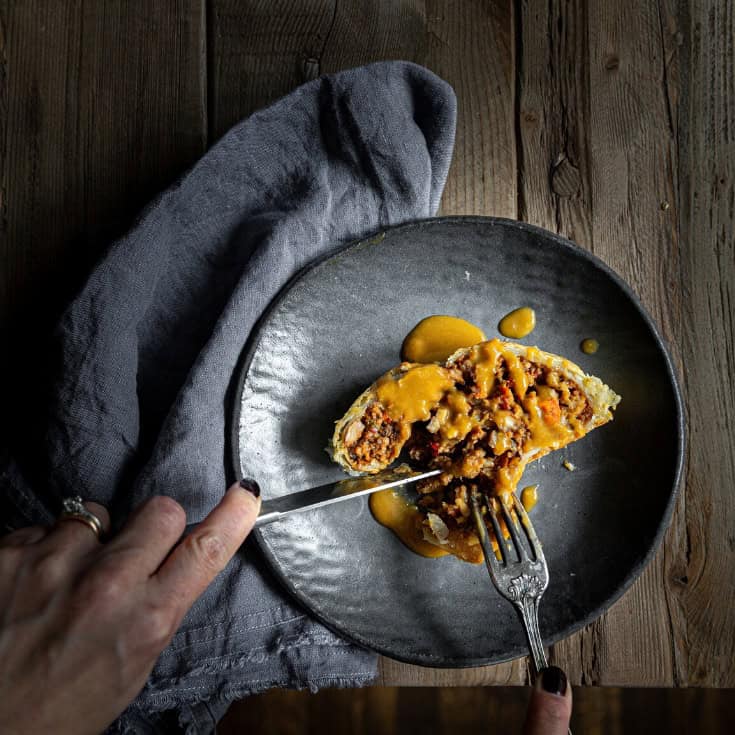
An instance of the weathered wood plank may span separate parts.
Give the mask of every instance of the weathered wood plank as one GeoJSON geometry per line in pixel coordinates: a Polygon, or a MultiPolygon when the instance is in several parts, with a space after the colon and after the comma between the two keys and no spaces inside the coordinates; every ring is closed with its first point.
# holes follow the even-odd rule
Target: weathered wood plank
{"type": "MultiPolygon", "coordinates": [[[[656,3],[617,2],[615,9],[601,1],[590,5],[589,67],[590,71],[590,120],[589,124],[591,193],[594,206],[592,224],[592,249],[628,281],[652,315],[679,365],[678,338],[683,296],[679,272],[677,149],[678,85],[677,22],[674,2],[663,1],[656,3]]],[[[664,546],[629,593],[598,622],[592,649],[597,654],[587,674],[589,680],[609,685],[657,686],[686,681],[685,639],[679,606],[663,563],[666,556],[668,567],[676,567],[685,557],[676,523],[665,538],[664,546]]],[[[687,490],[682,489],[682,504],[687,490]]]]}
{"type": "Polygon", "coordinates": [[[73,295],[111,235],[161,189],[170,183],[204,151],[206,138],[202,0],[143,4],[114,0],[104,3],[88,0],[54,3],[29,0],[4,0],[0,6],[0,67],[2,74],[0,112],[5,128],[0,168],[2,271],[0,278],[0,318],[4,330],[2,370],[17,388],[10,397],[24,404],[3,408],[17,414],[19,423],[12,423],[15,437],[23,436],[25,449],[33,448],[31,426],[25,427],[24,418],[34,415],[26,401],[38,394],[46,361],[44,337],[65,301],[73,295]]]}
{"type": "Polygon", "coordinates": [[[5,139],[11,142],[2,158],[4,269],[2,309],[5,316],[38,302],[37,293],[55,291],[54,276],[63,273],[66,281],[78,278],[100,251],[86,252],[77,243],[87,237],[89,224],[96,228],[130,216],[198,157],[205,148],[205,128],[202,47],[202,6],[200,1],[159,3],[142,8],[119,0],[102,4],[90,0],[61,3],[4,1],[2,9],[4,95],[5,139]],[[80,258],[78,270],[69,262],[80,258]]]}
{"type": "Polygon", "coordinates": [[[528,667],[525,659],[519,659],[515,661],[493,666],[458,669],[446,669],[414,666],[383,657],[380,661],[378,683],[384,686],[435,686],[522,685],[528,683],[529,679],[528,667]]]}
{"type": "MultiPolygon", "coordinates": [[[[583,2],[540,4],[524,0],[520,4],[520,30],[518,120],[519,145],[520,218],[559,232],[596,253],[632,284],[674,348],[681,309],[676,222],[676,117],[677,66],[675,14],[665,1],[658,4],[583,2]]],[[[677,601],[668,595],[663,552],[659,554],[636,584],[608,613],[586,629],[555,646],[550,658],[566,668],[573,682],[638,685],[668,685],[683,679],[681,616],[677,601]]],[[[681,553],[675,526],[667,538],[667,553],[681,553]]]]}
{"type": "Polygon", "coordinates": [[[329,73],[382,60],[396,59],[415,60],[423,47],[427,11],[424,0],[401,0],[389,3],[378,3],[361,0],[339,0],[334,6],[334,20],[321,58],[320,73],[329,73]]]}
{"type": "Polygon", "coordinates": [[[515,62],[514,9],[511,0],[453,2],[449,0],[426,0],[426,44],[423,56],[417,59],[452,85],[458,97],[458,118],[454,157],[442,199],[441,214],[482,214],[513,218],[517,216],[517,173],[515,129],[515,62]]]}
{"type": "MultiPolygon", "coordinates": [[[[256,732],[260,735],[320,735],[324,732],[393,735],[428,733],[435,735],[455,735],[459,733],[520,733],[530,691],[517,687],[404,688],[373,688],[354,690],[325,690],[315,694],[274,690],[263,695],[246,699],[233,705],[217,729],[224,735],[256,732]]],[[[678,735],[726,733],[735,731],[735,691],[695,689],[622,689],[607,687],[581,687],[574,690],[573,732],[588,735],[649,735],[654,732],[678,735]]]]}
{"type": "Polygon", "coordinates": [[[688,97],[684,104],[681,163],[682,172],[681,209],[682,254],[681,276],[686,296],[681,340],[689,415],[689,466],[687,478],[686,525],[687,570],[681,577],[686,614],[690,685],[735,687],[735,462],[735,399],[732,386],[735,363],[735,85],[735,3],[731,0],[714,3],[692,0],[688,4],[687,28],[690,46],[688,97]]]}
{"type": "Polygon", "coordinates": [[[518,4],[518,71],[517,125],[519,156],[519,218],[561,233],[583,246],[592,244],[592,204],[588,169],[589,83],[587,2],[562,3],[555,1],[543,4],[524,0],[518,4]]]}
{"type": "Polygon", "coordinates": [[[209,95],[208,99],[210,143],[220,137],[239,120],[287,93],[300,84],[318,76],[321,56],[334,19],[335,2],[327,0],[212,0],[208,3],[207,24],[209,70],[209,95]]]}
{"type": "Polygon", "coordinates": [[[3,274],[0,306],[4,327],[8,327],[8,318],[31,301],[32,286],[46,274],[59,271],[59,262],[65,255],[55,234],[62,230],[76,234],[84,209],[77,205],[83,183],[78,175],[68,176],[65,182],[62,172],[65,166],[76,167],[74,162],[79,156],[75,132],[77,116],[76,105],[67,106],[67,70],[71,59],[76,63],[79,56],[79,33],[74,31],[81,23],[81,3],[46,5],[43,9],[36,3],[15,4],[5,2],[2,12],[3,113],[6,145],[2,158],[3,236],[3,274]]]}

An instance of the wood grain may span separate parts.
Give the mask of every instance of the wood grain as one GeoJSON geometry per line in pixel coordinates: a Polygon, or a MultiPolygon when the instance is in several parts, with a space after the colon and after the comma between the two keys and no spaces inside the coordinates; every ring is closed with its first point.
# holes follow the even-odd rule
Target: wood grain
{"type": "Polygon", "coordinates": [[[200,2],[165,2],[145,6],[146,12],[132,12],[124,0],[99,4],[92,0],[57,3],[5,0],[1,7],[2,32],[3,114],[6,140],[11,141],[2,155],[3,233],[6,240],[1,309],[8,318],[37,300],[39,290],[46,294],[59,286],[56,274],[64,273],[64,280],[77,278],[99,254],[99,246],[89,242],[87,228],[127,219],[201,154],[206,146],[201,65],[202,7],[200,2]],[[68,261],[79,259],[78,267],[68,261]]]}
{"type": "Polygon", "coordinates": [[[716,4],[697,1],[689,3],[687,27],[691,49],[681,153],[681,221],[682,241],[681,278],[686,292],[684,320],[680,333],[689,416],[689,465],[686,501],[686,570],[681,579],[686,616],[686,636],[688,645],[689,685],[735,687],[735,463],[735,401],[731,379],[735,370],[735,156],[735,2],[723,1],[716,4]]]}
{"type": "Polygon", "coordinates": [[[437,686],[522,685],[528,683],[530,676],[526,659],[519,659],[508,663],[491,666],[460,669],[447,669],[417,666],[396,661],[386,657],[381,657],[379,669],[378,683],[383,686],[437,686]]]}
{"type": "Polygon", "coordinates": [[[454,156],[442,199],[441,214],[482,214],[513,218],[517,216],[517,173],[514,112],[515,69],[514,18],[513,4],[508,0],[453,2],[449,0],[426,0],[426,49],[424,57],[418,60],[451,84],[456,91],[458,102],[458,120],[454,156]]]}
{"type": "Polygon", "coordinates": [[[209,94],[208,98],[210,143],[222,136],[232,125],[253,112],[287,93],[296,86],[321,74],[321,57],[334,20],[335,1],[325,0],[209,0],[207,16],[209,94]]]}
{"type": "Polygon", "coordinates": [[[329,73],[382,60],[395,59],[415,60],[420,53],[425,40],[426,9],[424,0],[400,0],[390,3],[376,3],[363,0],[338,0],[334,5],[334,21],[323,50],[321,69],[323,73],[329,73]]]}
{"type": "MultiPolygon", "coordinates": [[[[404,688],[325,690],[315,694],[275,690],[234,704],[217,729],[224,735],[256,732],[260,735],[321,735],[325,733],[360,735],[398,735],[424,733],[435,735],[455,735],[459,733],[516,733],[521,731],[530,691],[519,687],[494,687],[404,688]]],[[[650,735],[653,731],[672,735],[689,735],[693,732],[709,735],[733,732],[735,727],[735,693],[731,690],[680,690],[583,687],[574,690],[573,732],[588,735],[650,735]]]]}
{"type": "Polygon", "coordinates": [[[0,61],[3,83],[0,89],[0,114],[5,126],[0,172],[2,259],[0,282],[0,320],[3,326],[2,384],[15,386],[4,407],[3,428],[13,427],[11,440],[22,440],[15,453],[30,452],[29,466],[39,463],[33,457],[36,422],[33,398],[41,398],[48,358],[45,338],[65,302],[74,294],[103,248],[155,194],[170,183],[204,151],[206,128],[202,67],[203,5],[198,1],[154,3],[134,8],[124,0],[55,2],[4,0],[0,6],[0,61]]]}

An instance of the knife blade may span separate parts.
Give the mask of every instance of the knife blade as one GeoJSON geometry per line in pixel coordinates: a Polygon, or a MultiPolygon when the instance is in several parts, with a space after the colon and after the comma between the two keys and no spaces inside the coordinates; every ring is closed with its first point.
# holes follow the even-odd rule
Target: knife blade
{"type": "Polygon", "coordinates": [[[392,470],[379,473],[375,475],[355,477],[301,491],[262,502],[260,513],[255,523],[256,528],[279,520],[293,514],[310,510],[352,498],[368,495],[378,491],[410,484],[440,474],[441,470],[435,470],[419,473],[392,470]]]}

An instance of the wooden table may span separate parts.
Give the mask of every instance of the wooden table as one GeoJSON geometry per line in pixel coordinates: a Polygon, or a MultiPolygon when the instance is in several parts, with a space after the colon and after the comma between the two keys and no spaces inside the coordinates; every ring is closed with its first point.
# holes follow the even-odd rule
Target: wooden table
{"type": "MultiPolygon", "coordinates": [[[[4,368],[33,375],[42,355],[43,336],[109,239],[147,200],[187,168],[236,121],[316,75],[380,59],[401,58],[424,64],[452,84],[460,101],[455,155],[442,203],[442,214],[489,214],[521,219],[562,233],[601,257],[630,283],[658,323],[673,352],[686,394],[689,438],[686,481],[662,549],[628,593],[595,623],[553,647],[550,656],[580,684],[733,687],[735,683],[735,448],[734,352],[735,72],[733,55],[735,2],[674,1],[396,0],[392,2],[288,0],[0,0],[0,229],[3,253],[0,307],[3,322],[4,368]]],[[[383,684],[525,683],[526,662],[462,671],[422,669],[383,659],[380,666],[383,684]]]]}

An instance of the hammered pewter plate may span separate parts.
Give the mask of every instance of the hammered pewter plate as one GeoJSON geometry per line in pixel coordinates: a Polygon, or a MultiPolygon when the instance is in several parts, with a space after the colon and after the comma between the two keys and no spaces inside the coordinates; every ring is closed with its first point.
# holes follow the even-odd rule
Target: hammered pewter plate
{"type": "MultiPolygon", "coordinates": [[[[523,223],[495,218],[457,217],[422,221],[397,227],[351,246],[309,268],[290,283],[258,325],[245,349],[233,422],[233,447],[239,473],[257,478],[267,499],[344,477],[324,451],[336,421],[369,383],[398,362],[402,339],[419,320],[431,314],[457,315],[481,327],[490,338],[496,336],[499,318],[521,305],[535,308],[537,329],[522,341],[568,357],[609,384],[623,398],[613,421],[564,450],[552,453],[526,470],[521,486],[539,482],[539,502],[530,514],[546,553],[551,580],[540,606],[540,630],[547,645],[568,635],[604,612],[636,578],[653,554],[670,519],[682,464],[684,438],[681,400],[670,360],[656,328],[628,286],[600,261],[560,236],[523,223]],[[594,356],[581,353],[579,345],[584,338],[598,339],[601,348],[594,356]],[[564,459],[577,466],[571,473],[561,465],[564,459]]],[[[297,515],[255,532],[263,553],[285,588],[321,621],[347,638],[401,661],[441,667],[461,667],[496,663],[528,653],[521,628],[510,605],[495,592],[483,565],[470,565],[451,557],[427,560],[407,550],[391,532],[373,520],[365,497],[297,515]]]]}

